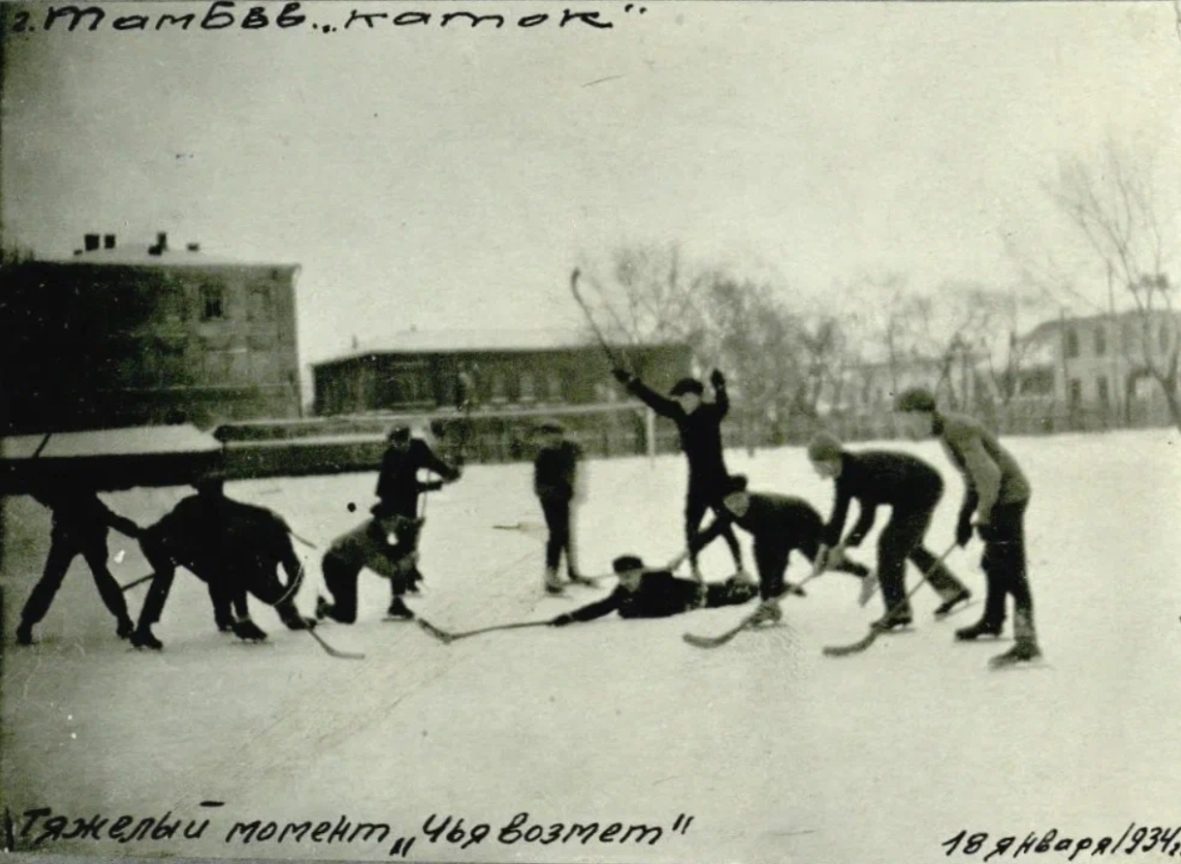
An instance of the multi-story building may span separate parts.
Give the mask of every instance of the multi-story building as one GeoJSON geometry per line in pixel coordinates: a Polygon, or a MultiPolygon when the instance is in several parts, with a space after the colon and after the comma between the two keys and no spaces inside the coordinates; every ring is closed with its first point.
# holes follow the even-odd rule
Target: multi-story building
{"type": "Polygon", "coordinates": [[[204,254],[196,244],[173,250],[164,233],[150,246],[119,246],[114,235],[90,234],[72,258],[37,260],[10,267],[0,292],[0,375],[0,430],[6,433],[117,427],[185,421],[206,427],[232,419],[298,417],[300,410],[294,286],[298,265],[287,263],[247,263],[204,254]]]}

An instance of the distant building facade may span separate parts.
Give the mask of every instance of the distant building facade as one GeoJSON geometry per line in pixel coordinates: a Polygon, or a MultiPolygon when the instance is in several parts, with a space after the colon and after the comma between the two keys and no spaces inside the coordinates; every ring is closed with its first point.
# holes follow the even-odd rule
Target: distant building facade
{"type": "Polygon", "coordinates": [[[298,264],[247,263],[207,256],[194,243],[175,251],[162,233],[151,247],[117,247],[115,236],[91,234],[71,259],[33,261],[13,266],[0,289],[0,330],[3,334],[0,427],[5,433],[87,429],[183,422],[209,427],[226,420],[299,417],[300,405],[294,286],[298,264]]]}

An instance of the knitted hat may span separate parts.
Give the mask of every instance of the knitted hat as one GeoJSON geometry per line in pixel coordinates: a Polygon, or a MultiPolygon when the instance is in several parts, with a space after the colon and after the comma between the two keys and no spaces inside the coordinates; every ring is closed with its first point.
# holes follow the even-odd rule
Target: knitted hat
{"type": "Polygon", "coordinates": [[[556,433],[561,434],[566,431],[565,426],[558,420],[549,419],[542,422],[538,425],[539,431],[549,433],[556,433]]]}
{"type": "Polygon", "coordinates": [[[688,393],[692,393],[700,396],[704,393],[704,388],[701,382],[696,379],[689,377],[681,379],[675,383],[670,392],[673,398],[688,393]]]}
{"type": "Polygon", "coordinates": [[[917,387],[906,390],[896,398],[895,409],[899,412],[935,412],[936,404],[933,394],[925,388],[917,387]]]}
{"type": "Polygon", "coordinates": [[[644,568],[644,563],[640,557],[633,555],[624,555],[615,559],[612,564],[613,570],[616,574],[644,568]]]}
{"type": "Polygon", "coordinates": [[[843,451],[840,440],[828,432],[822,432],[813,437],[807,448],[808,458],[814,462],[823,462],[840,460],[843,451]]]}

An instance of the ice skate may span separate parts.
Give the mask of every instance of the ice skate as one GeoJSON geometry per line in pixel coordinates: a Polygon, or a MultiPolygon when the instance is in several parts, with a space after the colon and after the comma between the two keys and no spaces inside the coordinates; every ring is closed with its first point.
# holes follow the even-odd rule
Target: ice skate
{"type": "Polygon", "coordinates": [[[776,624],[782,620],[783,614],[779,604],[775,601],[774,600],[763,601],[749,620],[746,626],[753,627],[776,624]]]}
{"type": "Polygon", "coordinates": [[[232,627],[234,634],[244,641],[260,642],[267,638],[266,632],[261,630],[248,616],[234,622],[232,627]]]}
{"type": "Polygon", "coordinates": [[[386,615],[386,620],[391,620],[408,621],[414,619],[414,612],[407,607],[401,597],[395,597],[388,608],[386,615]]]}
{"type": "Polygon", "coordinates": [[[116,632],[117,637],[122,640],[127,640],[132,634],[134,630],[134,624],[129,618],[125,618],[118,621],[116,632]]]}
{"type": "Polygon", "coordinates": [[[998,622],[991,622],[986,620],[982,620],[976,624],[956,631],[955,638],[958,641],[974,641],[982,636],[986,636],[999,637],[1003,628],[1003,624],[998,622]]]}
{"type": "Polygon", "coordinates": [[[154,636],[149,627],[143,626],[133,631],[129,638],[130,644],[136,648],[147,648],[153,650],[162,650],[164,644],[154,636]]]}
{"type": "Polygon", "coordinates": [[[971,596],[971,592],[965,589],[951,597],[946,599],[934,612],[934,617],[938,619],[945,617],[953,611],[955,607],[970,600],[971,596]]]}
{"type": "Polygon", "coordinates": [[[892,615],[887,615],[876,621],[871,625],[873,629],[879,632],[886,633],[897,631],[910,627],[913,621],[912,615],[908,612],[903,613],[896,613],[892,615]]]}
{"type": "Polygon", "coordinates": [[[23,621],[16,629],[15,637],[18,645],[29,646],[35,643],[32,631],[32,624],[23,621]]]}
{"type": "Polygon", "coordinates": [[[1026,663],[1036,660],[1042,656],[1040,649],[1035,641],[1019,640],[1007,651],[990,659],[989,664],[990,668],[995,669],[1007,668],[1020,663],[1026,663]]]}

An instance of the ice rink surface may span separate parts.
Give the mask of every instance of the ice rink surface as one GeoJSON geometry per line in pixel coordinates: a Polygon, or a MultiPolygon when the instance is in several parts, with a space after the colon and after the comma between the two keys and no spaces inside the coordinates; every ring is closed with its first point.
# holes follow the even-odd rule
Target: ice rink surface
{"type": "MultiPolygon", "coordinates": [[[[308,634],[286,631],[267,607],[252,605],[270,641],[253,647],[216,632],[204,584],[182,571],[156,634],[166,643],[162,653],[137,652],[120,643],[82,560],[76,561],[32,649],[10,644],[15,620],[48,551],[49,514],[26,497],[7,500],[4,557],[3,779],[18,833],[26,809],[47,805],[59,814],[212,817],[215,825],[199,841],[56,841],[52,850],[114,854],[386,858],[389,844],[222,843],[234,819],[384,821],[399,835],[417,836],[410,860],[872,863],[948,861],[940,844],[965,829],[998,838],[1058,828],[1061,837],[1120,835],[1129,824],[1181,827],[1181,529],[1181,462],[1177,432],[1159,431],[1005,439],[1034,485],[1027,526],[1031,584],[1045,663],[1039,668],[990,673],[986,660],[1009,647],[1011,617],[1003,640],[954,645],[952,631],[975,620],[981,605],[935,623],[933,592],[915,594],[915,632],[882,637],[866,653],[836,660],[821,655],[822,646],[857,641],[882,606],[857,607],[858,581],[838,572],[811,583],[807,598],[785,599],[785,625],[744,635],[714,652],[687,646],[682,633],[719,634],[749,609],[704,610],[658,621],[603,620],[565,628],[498,632],[443,646],[413,625],[383,622],[387,583],[363,573],[360,620],[353,628],[327,623],[317,631],[338,648],[366,653],[364,662],[333,659],[308,634]],[[657,843],[496,843],[494,832],[524,810],[531,824],[610,822],[664,826],[657,843]],[[494,836],[465,850],[429,840],[420,827],[431,813],[491,824],[494,836]],[[680,813],[694,818],[684,835],[670,829],[680,813]],[[226,801],[221,811],[202,811],[201,800],[226,801]]],[[[539,519],[527,465],[469,467],[462,481],[429,498],[422,550],[425,593],[409,600],[416,612],[441,627],[460,629],[552,617],[604,592],[572,588],[570,600],[541,594],[541,543],[493,524],[539,519]]],[[[576,522],[585,572],[606,573],[613,556],[631,551],[658,565],[679,552],[684,469],[680,456],[588,462],[589,497],[576,522]]],[[[372,501],[374,474],[229,483],[228,496],[273,508],[320,548],[357,522],[372,501]]],[[[814,476],[800,448],[728,453],[731,470],[749,474],[752,488],[801,495],[828,516],[832,487],[814,476]]],[[[928,545],[939,553],[950,541],[963,486],[937,444],[878,444],[917,453],[937,465],[948,484],[928,545]]],[[[104,494],[111,508],[144,524],[153,522],[189,489],[104,494]]],[[[111,571],[124,584],[148,572],[135,543],[111,533],[111,571]]],[[[979,541],[949,557],[952,568],[982,597],[979,541]]],[[[320,585],[318,552],[296,544],[311,572],[298,601],[309,613],[320,585]]],[[[707,577],[721,580],[732,570],[720,542],[702,559],[707,577]]],[[[885,510],[856,557],[871,565],[885,510]]],[[[795,558],[788,578],[806,576],[807,563],[795,558]]],[[[134,615],[143,601],[143,587],[128,592],[134,615]]]]}

